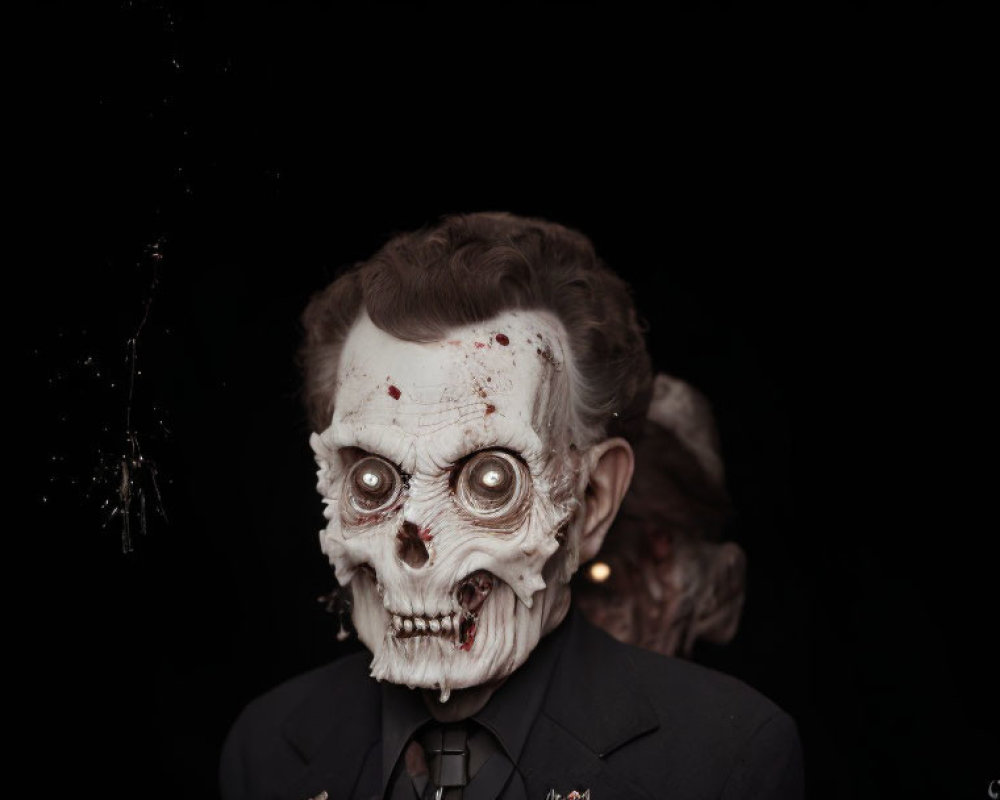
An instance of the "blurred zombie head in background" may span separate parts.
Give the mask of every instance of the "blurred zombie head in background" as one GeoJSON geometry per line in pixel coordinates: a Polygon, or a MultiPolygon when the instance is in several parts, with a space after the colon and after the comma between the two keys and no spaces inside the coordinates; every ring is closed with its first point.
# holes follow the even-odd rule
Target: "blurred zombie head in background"
{"type": "Polygon", "coordinates": [[[635,447],[636,468],[631,487],[596,559],[582,567],[573,580],[574,597],[586,616],[620,640],[667,654],[689,657],[698,638],[721,645],[735,636],[743,605],[745,581],[745,556],[738,544],[720,541],[731,512],[713,418],[707,400],[689,384],[661,373],[654,380],[654,393],[642,438],[635,447]]]}

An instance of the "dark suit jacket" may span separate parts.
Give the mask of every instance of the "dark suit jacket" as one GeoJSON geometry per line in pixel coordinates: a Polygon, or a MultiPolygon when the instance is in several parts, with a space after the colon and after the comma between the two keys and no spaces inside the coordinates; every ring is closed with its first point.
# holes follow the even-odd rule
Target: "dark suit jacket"
{"type": "MultiPolygon", "coordinates": [[[[620,643],[590,623],[574,608],[559,635],[564,638],[548,692],[517,764],[529,800],[544,800],[551,788],[565,795],[572,789],[590,789],[592,800],[627,799],[797,800],[803,796],[802,754],[795,721],[770,700],[737,679],[680,659],[668,657],[620,643]]],[[[224,800],[308,800],[326,790],[329,800],[367,800],[378,795],[381,779],[381,695],[378,683],[368,676],[369,655],[366,651],[346,657],[288,681],[249,703],[232,727],[224,745],[220,765],[220,786],[224,800]]],[[[509,786],[503,800],[516,796],[509,786]]]]}

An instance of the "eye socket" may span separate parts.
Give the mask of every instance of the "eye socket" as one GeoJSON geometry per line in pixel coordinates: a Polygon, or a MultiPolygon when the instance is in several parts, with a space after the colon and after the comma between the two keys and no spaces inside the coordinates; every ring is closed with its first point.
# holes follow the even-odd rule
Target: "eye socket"
{"type": "Polygon", "coordinates": [[[351,504],[357,511],[368,514],[384,510],[393,504],[399,496],[403,483],[402,477],[393,465],[378,456],[366,456],[357,461],[350,469],[346,478],[347,495],[351,504]]]}
{"type": "Polygon", "coordinates": [[[529,485],[523,463],[506,451],[492,450],[474,454],[461,466],[455,486],[455,495],[459,503],[472,514],[485,518],[500,517],[519,505],[529,485]]]}

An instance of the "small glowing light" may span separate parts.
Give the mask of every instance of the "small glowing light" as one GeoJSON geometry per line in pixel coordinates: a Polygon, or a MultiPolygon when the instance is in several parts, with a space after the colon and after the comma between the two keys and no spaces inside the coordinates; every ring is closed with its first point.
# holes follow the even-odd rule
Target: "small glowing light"
{"type": "Polygon", "coordinates": [[[482,475],[482,482],[486,487],[495,488],[502,482],[502,476],[499,470],[491,469],[482,475]]]}
{"type": "Polygon", "coordinates": [[[603,562],[594,562],[589,568],[588,573],[589,579],[596,583],[603,583],[608,579],[611,573],[611,569],[609,565],[603,562]]]}

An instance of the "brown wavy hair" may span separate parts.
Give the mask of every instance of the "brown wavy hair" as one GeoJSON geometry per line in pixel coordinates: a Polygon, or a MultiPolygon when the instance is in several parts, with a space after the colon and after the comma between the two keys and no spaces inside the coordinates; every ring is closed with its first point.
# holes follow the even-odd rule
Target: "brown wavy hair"
{"type": "Polygon", "coordinates": [[[312,430],[324,431],[332,417],[340,352],[349,331],[363,307],[376,326],[401,340],[439,341],[453,326],[481,322],[507,309],[547,310],[555,314],[566,329],[571,355],[571,386],[576,416],[584,427],[584,444],[619,434],[633,443],[639,438],[651,394],[651,366],[644,339],[645,325],[640,322],[627,284],[599,259],[589,238],[575,230],[547,220],[497,211],[445,215],[435,224],[395,235],[369,259],[352,265],[324,289],[313,293],[301,317],[304,335],[295,360],[303,375],[302,396],[312,430]]]}

